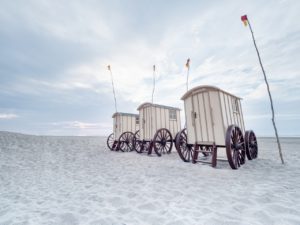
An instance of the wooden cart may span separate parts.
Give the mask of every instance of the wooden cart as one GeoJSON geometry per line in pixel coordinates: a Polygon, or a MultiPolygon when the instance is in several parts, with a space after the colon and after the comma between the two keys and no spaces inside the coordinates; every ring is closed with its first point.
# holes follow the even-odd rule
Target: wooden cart
{"type": "Polygon", "coordinates": [[[222,158],[226,157],[232,169],[238,169],[241,165],[245,163],[245,154],[249,160],[257,157],[258,150],[256,137],[253,131],[245,131],[243,116],[240,98],[218,88],[213,86],[198,86],[185,93],[181,99],[184,101],[186,125],[186,129],[181,130],[178,134],[175,142],[175,146],[182,160],[186,162],[192,161],[194,163],[199,161],[204,162],[208,160],[198,160],[199,153],[203,153],[204,157],[210,155],[212,166],[215,167],[217,163],[217,148],[225,148],[227,152],[218,152],[218,157],[222,158]]]}
{"type": "Polygon", "coordinates": [[[107,145],[109,149],[113,151],[117,151],[122,150],[120,151],[126,152],[134,150],[133,143],[134,134],[138,132],[139,126],[139,115],[137,114],[125,113],[118,112],[113,114],[112,119],[113,117],[113,133],[108,136],[107,141],[107,145]]]}
{"type": "Polygon", "coordinates": [[[138,107],[140,121],[141,123],[140,130],[135,136],[134,140],[134,144],[135,150],[139,153],[148,152],[146,153],[151,154],[153,149],[158,156],[171,152],[173,144],[175,135],[179,132],[181,128],[180,117],[180,109],[178,108],[167,106],[149,103],[144,103],[138,107]]]}

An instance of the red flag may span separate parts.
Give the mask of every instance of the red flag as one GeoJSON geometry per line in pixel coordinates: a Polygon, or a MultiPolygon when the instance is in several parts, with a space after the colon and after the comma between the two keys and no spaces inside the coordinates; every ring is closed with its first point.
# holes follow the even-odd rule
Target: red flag
{"type": "Polygon", "coordinates": [[[241,15],[241,19],[245,26],[249,25],[248,24],[248,20],[247,15],[243,15],[242,17],[241,15]]]}

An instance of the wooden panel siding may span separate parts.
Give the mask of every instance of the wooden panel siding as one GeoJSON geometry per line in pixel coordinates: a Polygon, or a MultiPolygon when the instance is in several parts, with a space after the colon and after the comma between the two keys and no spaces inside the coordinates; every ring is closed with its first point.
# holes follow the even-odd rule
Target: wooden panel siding
{"type": "Polygon", "coordinates": [[[210,111],[209,97],[208,93],[204,93],[205,114],[206,116],[207,125],[208,137],[208,141],[214,141],[213,137],[212,126],[211,109],[210,111]]]}
{"type": "Polygon", "coordinates": [[[239,107],[241,120],[242,128],[241,128],[243,132],[245,132],[245,128],[243,114],[241,105],[241,101],[239,99],[239,107]]]}
{"type": "Polygon", "coordinates": [[[223,127],[223,131],[224,135],[225,135],[227,127],[227,117],[226,110],[224,102],[224,94],[221,92],[219,92],[220,110],[221,108],[222,117],[223,127]]]}
{"type": "MultiPolygon", "coordinates": [[[[211,126],[212,136],[213,134],[212,139],[212,141],[216,141],[215,132],[213,131],[215,131],[214,127],[215,125],[215,121],[214,123],[215,118],[213,116],[213,111],[211,110],[213,110],[212,106],[213,108],[211,101],[212,96],[211,95],[212,91],[211,91],[207,93],[209,94],[208,95],[209,109],[211,121],[211,126]]],[[[212,100],[215,101],[217,100],[212,100]]]]}
{"type": "MultiPolygon", "coordinates": [[[[198,108],[197,110],[199,114],[198,117],[199,125],[200,127],[199,132],[198,136],[199,135],[198,141],[203,141],[203,132],[202,128],[203,129],[202,123],[201,119],[202,121],[201,110],[200,112],[201,105],[200,105],[199,95],[202,95],[200,94],[195,95],[197,96],[197,100],[198,108]]],[[[202,96],[200,97],[201,99],[202,97],[202,96]]]]}
{"type": "Polygon", "coordinates": [[[200,114],[201,126],[202,140],[200,141],[208,141],[208,136],[207,125],[206,116],[205,118],[204,98],[203,93],[200,93],[198,94],[199,98],[199,104],[200,114]]]}

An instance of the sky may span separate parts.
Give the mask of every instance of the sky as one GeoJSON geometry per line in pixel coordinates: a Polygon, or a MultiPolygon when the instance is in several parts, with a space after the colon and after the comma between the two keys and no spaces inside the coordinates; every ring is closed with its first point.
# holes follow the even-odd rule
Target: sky
{"type": "Polygon", "coordinates": [[[200,85],[214,85],[242,98],[242,106],[246,129],[253,129],[258,136],[274,136],[269,99],[263,76],[253,44],[249,28],[244,26],[240,17],[247,13],[253,30],[269,82],[274,103],[276,124],[280,136],[300,136],[300,24],[299,19],[300,1],[285,0],[217,1],[212,0],[178,1],[140,1],[136,0],[120,1],[111,0],[105,1],[25,0],[0,0],[0,130],[40,135],[109,135],[112,131],[112,115],[115,110],[110,75],[106,65],[111,65],[115,86],[118,108],[119,112],[138,113],[137,108],[141,103],[151,101],[152,89],[152,66],[156,64],[156,88],[154,96],[154,103],[182,108],[181,117],[184,122],[184,114],[182,97],[186,91],[186,70],[185,65],[187,58],[191,58],[189,81],[190,88],[200,85]]]}

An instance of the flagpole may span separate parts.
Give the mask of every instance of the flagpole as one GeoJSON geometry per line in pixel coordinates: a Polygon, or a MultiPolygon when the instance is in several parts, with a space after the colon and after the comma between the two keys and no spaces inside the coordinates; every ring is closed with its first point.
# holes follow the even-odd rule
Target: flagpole
{"type": "Polygon", "coordinates": [[[186,85],[186,88],[188,92],[188,80],[189,76],[190,64],[190,58],[188,58],[186,63],[187,71],[186,85]]]}
{"type": "Polygon", "coordinates": [[[153,84],[152,97],[152,105],[153,103],[154,94],[155,88],[155,71],[156,69],[154,64],[153,66],[153,84]]]}
{"type": "Polygon", "coordinates": [[[113,91],[114,98],[115,108],[116,113],[117,111],[117,104],[115,92],[114,85],[113,76],[110,65],[107,66],[109,67],[107,67],[110,72],[111,80],[113,91]]]}
{"type": "Polygon", "coordinates": [[[188,85],[189,71],[189,67],[187,70],[187,77],[186,86],[188,92],[188,85]]]}
{"type": "Polygon", "coordinates": [[[279,153],[282,164],[284,164],[284,161],[282,153],[281,146],[278,135],[277,128],[275,122],[275,115],[274,111],[273,102],[271,94],[269,85],[262,62],[260,56],[256,43],[254,36],[254,34],[249,20],[246,16],[249,26],[249,30],[250,29],[253,41],[257,54],[259,61],[264,77],[265,82],[267,87],[268,92],[271,105],[272,115],[272,121],[275,132],[276,137],[277,141],[278,149],[279,149],[279,153]]]}

